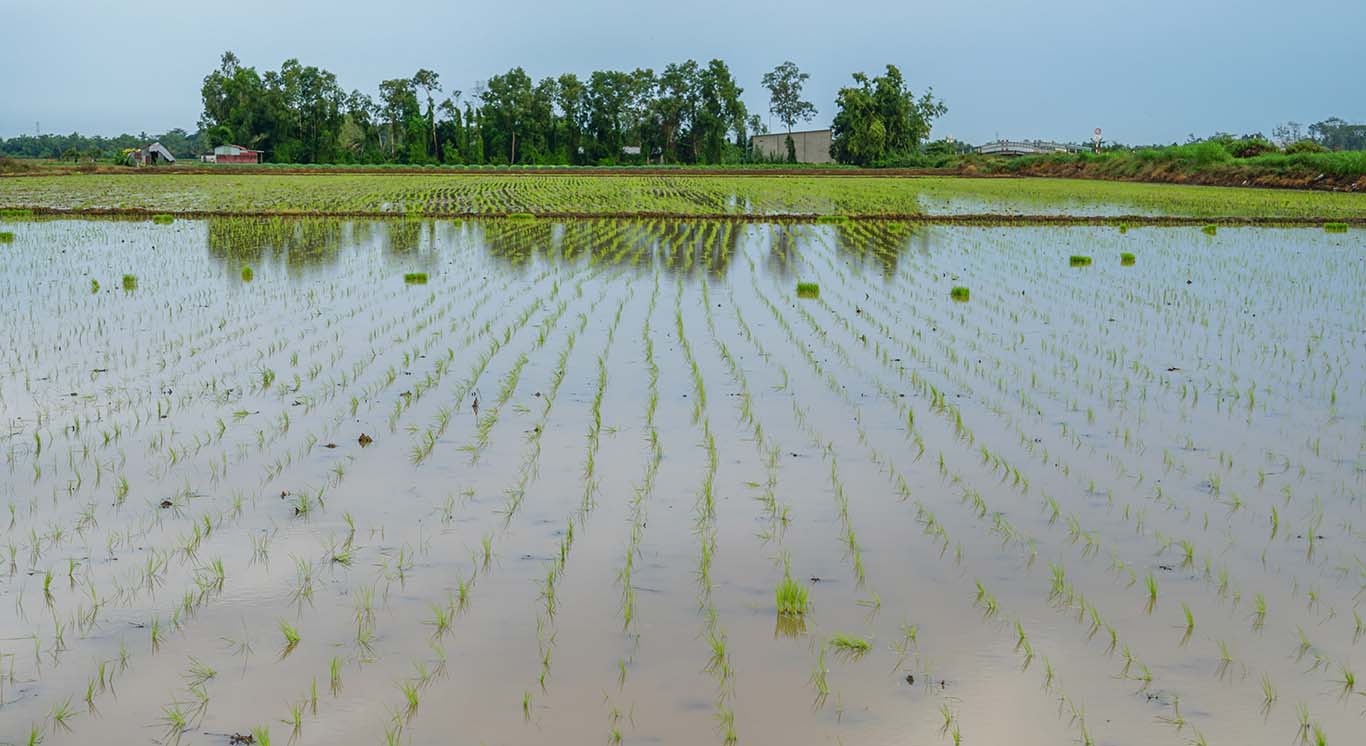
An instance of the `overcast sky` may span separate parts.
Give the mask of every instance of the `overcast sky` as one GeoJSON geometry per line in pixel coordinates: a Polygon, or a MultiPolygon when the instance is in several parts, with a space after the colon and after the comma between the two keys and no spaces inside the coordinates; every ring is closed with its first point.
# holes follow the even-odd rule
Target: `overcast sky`
{"type": "Polygon", "coordinates": [[[473,90],[476,82],[520,64],[533,78],[599,69],[662,68],[672,60],[724,58],[740,82],[751,110],[767,116],[767,96],[760,86],[761,74],[789,58],[811,75],[806,92],[819,111],[811,127],[828,126],[836,90],[857,70],[876,72],[889,62],[898,65],[917,94],[930,84],[950,108],[933,133],[978,143],[999,137],[1083,140],[1101,126],[1107,140],[1129,143],[1182,141],[1190,133],[1265,131],[1290,118],[1307,123],[1333,116],[1366,121],[1366,0],[1304,0],[1292,3],[1257,0],[1034,0],[787,0],[690,0],[660,4],[615,0],[463,2],[459,0],[243,0],[221,5],[161,0],[0,0],[0,136],[44,132],[101,134],[195,128],[201,108],[199,85],[227,48],[260,71],[292,58],[333,71],[343,87],[374,93],[379,80],[410,75],[420,67],[435,69],[447,89],[473,90]]]}

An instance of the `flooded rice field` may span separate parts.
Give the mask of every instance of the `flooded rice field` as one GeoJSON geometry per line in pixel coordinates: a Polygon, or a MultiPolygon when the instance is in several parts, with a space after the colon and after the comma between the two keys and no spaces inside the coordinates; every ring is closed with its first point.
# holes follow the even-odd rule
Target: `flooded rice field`
{"type": "Polygon", "coordinates": [[[875,222],[818,225],[670,221],[169,219],[153,221],[40,220],[3,222],[0,348],[0,742],[35,744],[733,743],[1111,745],[1358,743],[1366,708],[1366,592],[1366,309],[1363,233],[1297,229],[911,227],[875,222]]]}

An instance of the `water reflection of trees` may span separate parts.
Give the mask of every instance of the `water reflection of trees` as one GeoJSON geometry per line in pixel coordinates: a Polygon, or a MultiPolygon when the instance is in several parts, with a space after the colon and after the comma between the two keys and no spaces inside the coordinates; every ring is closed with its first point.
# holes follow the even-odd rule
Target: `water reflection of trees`
{"type": "Polygon", "coordinates": [[[856,222],[834,226],[835,247],[838,254],[866,266],[874,266],[885,277],[891,277],[896,274],[900,257],[917,241],[924,247],[928,236],[925,232],[907,223],[889,222],[856,222]]]}
{"type": "Polygon", "coordinates": [[[280,262],[292,271],[334,263],[342,246],[348,242],[344,221],[321,218],[212,218],[207,221],[207,254],[235,275],[242,267],[270,262],[280,262]]]}
{"type": "Polygon", "coordinates": [[[217,218],[207,220],[208,255],[235,277],[242,266],[279,263],[292,272],[335,265],[350,250],[369,247],[378,250],[386,260],[409,271],[434,269],[454,248],[471,249],[508,271],[523,271],[540,263],[607,267],[690,277],[725,277],[736,255],[744,251],[761,256],[764,271],[787,278],[801,266],[803,253],[832,242],[838,255],[889,277],[895,273],[900,256],[919,242],[925,251],[926,235],[906,224],[861,222],[830,226],[781,223],[755,224],[709,220],[696,221],[661,219],[633,220],[593,219],[566,221],[536,220],[471,220],[459,221],[406,218],[375,220],[349,220],[315,217],[217,218]]]}

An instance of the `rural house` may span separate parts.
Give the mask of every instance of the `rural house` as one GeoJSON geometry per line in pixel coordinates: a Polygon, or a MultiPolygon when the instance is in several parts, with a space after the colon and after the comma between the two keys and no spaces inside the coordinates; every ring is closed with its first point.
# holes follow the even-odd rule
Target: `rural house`
{"type": "Polygon", "coordinates": [[[140,148],[126,151],[128,159],[136,166],[154,165],[161,160],[169,163],[174,163],[176,159],[160,142],[154,142],[140,148]]]}
{"type": "Polygon", "coordinates": [[[262,162],[262,152],[245,148],[239,145],[229,144],[215,146],[212,154],[202,156],[201,161],[209,163],[244,163],[254,164],[262,162]]]}

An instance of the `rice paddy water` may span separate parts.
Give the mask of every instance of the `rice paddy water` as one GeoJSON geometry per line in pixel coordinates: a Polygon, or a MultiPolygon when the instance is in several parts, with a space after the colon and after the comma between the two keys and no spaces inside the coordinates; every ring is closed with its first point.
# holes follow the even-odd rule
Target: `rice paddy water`
{"type": "MultiPolygon", "coordinates": [[[[1363,716],[1366,454],[1366,260],[1359,228],[953,227],[832,219],[809,223],[518,218],[499,220],[264,218],[89,220],[10,214],[4,224],[0,369],[0,601],[0,741],[15,743],[821,743],[1114,744],[1356,742],[1363,716]]],[[[37,177],[11,189],[48,189],[37,177]]]]}

